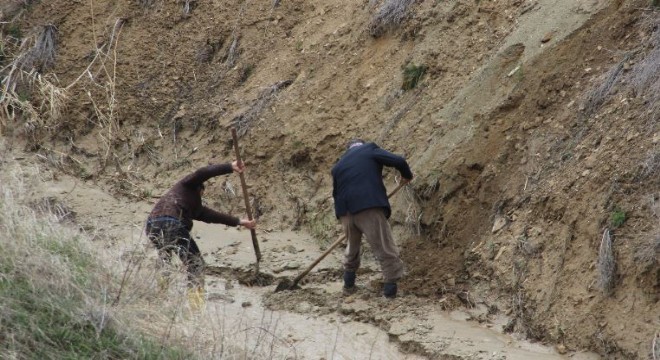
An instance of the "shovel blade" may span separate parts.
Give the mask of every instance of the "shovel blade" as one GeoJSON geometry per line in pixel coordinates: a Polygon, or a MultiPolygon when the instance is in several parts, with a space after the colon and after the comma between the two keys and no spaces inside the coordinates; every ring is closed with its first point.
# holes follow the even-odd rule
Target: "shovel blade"
{"type": "Polygon", "coordinates": [[[288,279],[283,279],[277,286],[275,290],[275,292],[279,292],[287,290],[296,290],[301,288],[295,283],[288,279]]]}
{"type": "Polygon", "coordinates": [[[275,290],[275,292],[280,292],[285,290],[289,290],[291,287],[292,283],[289,279],[285,279],[278,283],[278,284],[275,290]]]}

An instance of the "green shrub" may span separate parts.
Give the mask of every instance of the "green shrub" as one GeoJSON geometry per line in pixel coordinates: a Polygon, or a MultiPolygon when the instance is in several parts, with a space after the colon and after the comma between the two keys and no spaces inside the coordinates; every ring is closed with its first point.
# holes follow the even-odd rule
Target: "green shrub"
{"type": "Polygon", "coordinates": [[[402,90],[410,90],[415,88],[422,77],[425,73],[428,68],[424,65],[420,65],[418,66],[411,63],[406,66],[403,71],[403,77],[402,90]]]}
{"type": "Polygon", "coordinates": [[[612,212],[610,216],[610,224],[613,229],[615,229],[623,225],[627,219],[627,217],[626,213],[622,210],[618,208],[615,208],[612,212]]]}
{"type": "Polygon", "coordinates": [[[19,202],[25,194],[13,194],[13,189],[8,188],[5,179],[0,178],[0,226],[3,234],[0,243],[0,354],[0,358],[23,359],[195,359],[194,353],[174,343],[164,343],[156,337],[125,326],[118,320],[110,303],[115,299],[119,281],[114,273],[108,271],[85,244],[88,239],[74,229],[60,225],[54,216],[34,209],[19,202]]]}

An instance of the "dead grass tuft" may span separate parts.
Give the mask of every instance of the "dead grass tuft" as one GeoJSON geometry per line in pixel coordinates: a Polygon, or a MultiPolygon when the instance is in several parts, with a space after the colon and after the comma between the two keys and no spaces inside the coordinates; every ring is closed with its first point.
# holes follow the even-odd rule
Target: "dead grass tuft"
{"type": "Polygon", "coordinates": [[[369,31],[370,35],[377,38],[385,34],[390,31],[399,27],[403,21],[409,17],[409,7],[413,4],[414,0],[386,0],[385,2],[378,11],[372,20],[369,26],[369,31]]]}
{"type": "Polygon", "coordinates": [[[44,73],[54,66],[56,56],[57,28],[53,25],[47,25],[42,27],[32,35],[23,39],[16,55],[10,63],[0,70],[1,81],[3,90],[0,96],[0,133],[4,133],[4,129],[8,128],[8,121],[13,121],[20,115],[24,122],[24,132],[36,138],[37,130],[56,131],[67,99],[66,90],[58,86],[59,81],[55,75],[44,73]]]}
{"type": "Polygon", "coordinates": [[[635,260],[642,266],[646,268],[651,268],[660,265],[660,234],[656,234],[655,236],[644,242],[638,247],[635,253],[635,260]]]}
{"type": "Polygon", "coordinates": [[[65,89],[59,86],[57,77],[52,74],[43,75],[33,70],[29,72],[18,70],[11,74],[11,80],[6,77],[4,84],[11,84],[14,88],[20,83],[19,89],[7,89],[0,97],[0,133],[4,133],[3,129],[7,129],[9,125],[7,121],[14,121],[20,116],[23,120],[22,132],[35,140],[41,132],[54,133],[60,126],[61,116],[65,109],[68,96],[65,89]]]}
{"type": "Polygon", "coordinates": [[[603,233],[599,249],[599,253],[597,266],[599,273],[599,286],[604,293],[609,296],[612,292],[614,288],[615,275],[616,271],[616,264],[613,249],[612,239],[608,228],[603,233]]]}
{"type": "Polygon", "coordinates": [[[628,62],[632,55],[631,53],[627,53],[621,61],[607,72],[602,82],[595,88],[588,93],[584,106],[584,113],[589,116],[597,112],[609,97],[614,87],[619,81],[626,62],[628,62]]]}
{"type": "Polygon", "coordinates": [[[660,148],[656,145],[649,153],[646,158],[642,163],[642,167],[640,175],[641,179],[656,179],[660,172],[660,148]]]}
{"type": "Polygon", "coordinates": [[[632,91],[635,96],[642,99],[647,108],[649,116],[650,131],[656,130],[660,116],[660,73],[658,65],[660,61],[660,19],[654,14],[643,20],[650,33],[648,40],[644,46],[628,52],[623,56],[622,60],[609,70],[600,84],[589,92],[584,104],[584,114],[588,116],[596,113],[618,87],[624,87],[632,91]],[[633,66],[630,62],[635,59],[633,66]]]}
{"type": "Polygon", "coordinates": [[[648,47],[650,49],[642,59],[635,64],[631,70],[630,79],[630,85],[637,96],[641,96],[648,108],[649,118],[649,122],[653,128],[650,130],[655,131],[658,125],[658,120],[660,120],[660,68],[658,64],[660,64],[660,17],[656,17],[648,21],[651,28],[655,29],[649,39],[648,47]]]}
{"type": "Polygon", "coordinates": [[[189,16],[196,4],[196,0],[183,0],[183,12],[184,16],[189,16]]]}
{"type": "Polygon", "coordinates": [[[34,69],[41,73],[50,69],[55,65],[56,57],[57,37],[58,31],[54,25],[50,24],[44,26],[34,35],[23,40],[21,47],[29,46],[29,50],[22,52],[20,56],[15,60],[18,68],[22,70],[30,71],[34,69]]]}
{"type": "Polygon", "coordinates": [[[227,52],[226,59],[225,63],[226,61],[227,66],[231,68],[232,67],[234,66],[238,58],[239,54],[239,43],[240,37],[238,34],[234,34],[232,42],[227,52]]]}
{"type": "Polygon", "coordinates": [[[644,269],[653,269],[660,265],[660,203],[657,202],[657,195],[651,195],[650,207],[653,213],[655,222],[655,226],[648,236],[643,238],[640,243],[636,245],[634,256],[635,261],[644,269]]]}

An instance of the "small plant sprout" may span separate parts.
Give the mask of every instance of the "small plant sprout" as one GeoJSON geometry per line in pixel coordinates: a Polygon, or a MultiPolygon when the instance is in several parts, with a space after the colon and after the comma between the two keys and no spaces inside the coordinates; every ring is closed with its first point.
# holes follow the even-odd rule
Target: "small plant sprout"
{"type": "Polygon", "coordinates": [[[625,212],[619,208],[615,208],[610,215],[610,223],[613,229],[614,229],[618,228],[624,224],[627,219],[627,216],[625,212]]]}
{"type": "Polygon", "coordinates": [[[402,88],[404,91],[414,89],[417,85],[428,68],[424,65],[417,65],[410,63],[404,68],[403,73],[403,79],[402,88]]]}

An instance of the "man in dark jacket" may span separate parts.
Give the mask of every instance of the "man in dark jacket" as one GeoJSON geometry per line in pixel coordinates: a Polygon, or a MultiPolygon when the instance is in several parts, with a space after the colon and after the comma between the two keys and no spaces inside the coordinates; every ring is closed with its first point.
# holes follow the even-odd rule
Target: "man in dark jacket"
{"type": "Polygon", "coordinates": [[[344,260],[344,292],[348,294],[355,292],[356,272],[360,265],[360,249],[362,233],[364,234],[376,258],[380,262],[384,280],[384,296],[390,298],[396,297],[397,289],[397,281],[403,276],[404,266],[393,238],[388,220],[392,211],[382,179],[383,166],[393,167],[397,169],[406,183],[413,179],[413,175],[408,164],[404,158],[382,149],[373,143],[366,143],[360,139],[349,141],[346,151],[332,169],[333,185],[333,194],[336,216],[341,221],[348,243],[344,260]]]}
{"type": "Polygon", "coordinates": [[[202,205],[202,196],[205,188],[204,182],[214,177],[235,172],[240,173],[244,171],[244,164],[235,161],[231,163],[211,165],[200,168],[179,181],[156,203],[149,216],[146,225],[146,233],[148,237],[158,250],[159,258],[163,261],[171,261],[172,252],[176,252],[187,269],[190,287],[196,291],[198,296],[203,294],[204,279],[203,272],[205,264],[200,251],[196,243],[190,235],[194,220],[210,223],[218,223],[233,226],[241,225],[249,229],[254,229],[256,225],[256,220],[241,219],[217,211],[202,205]]]}

